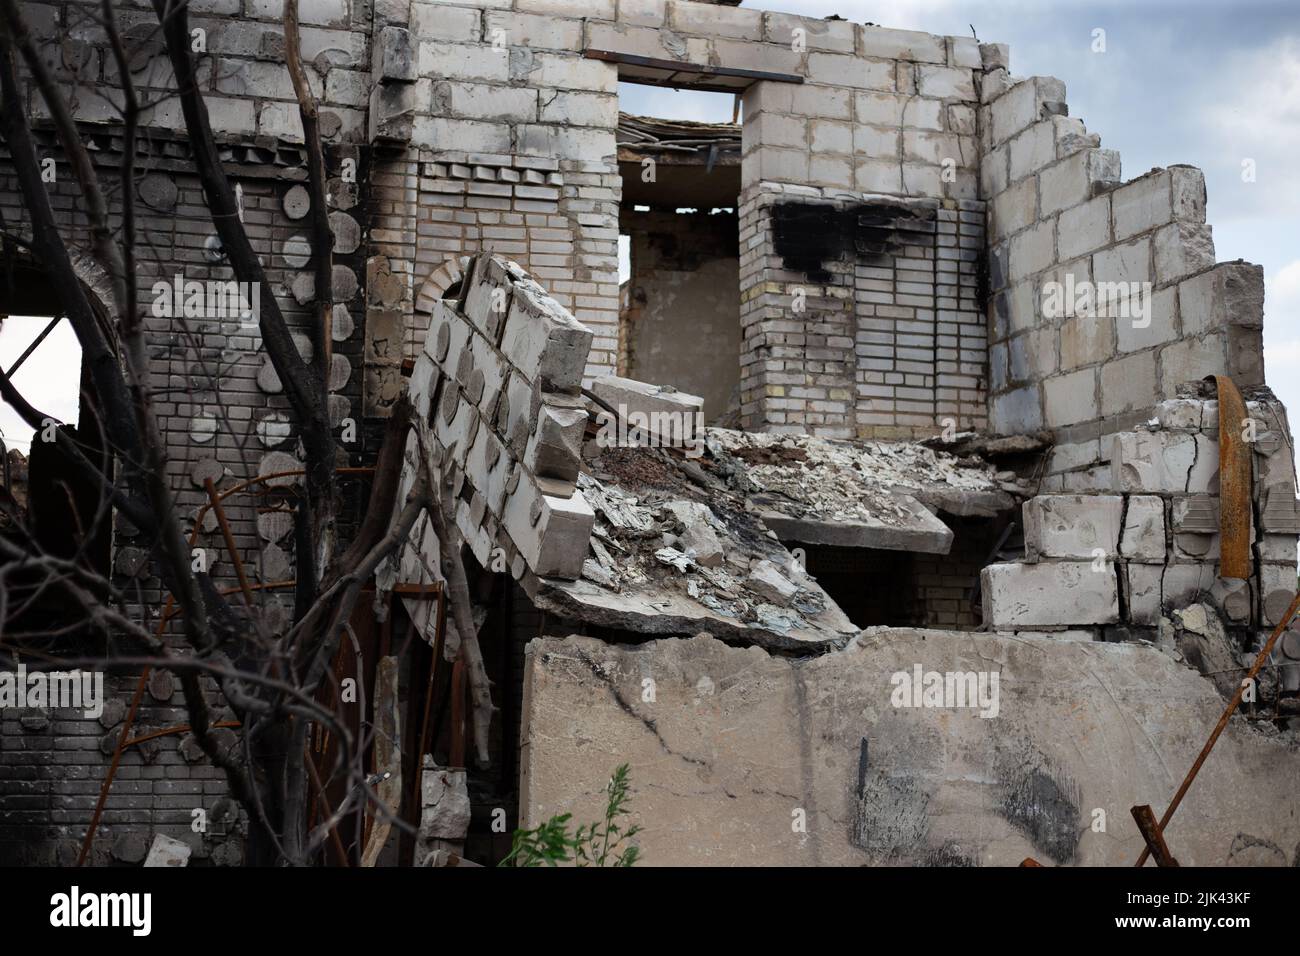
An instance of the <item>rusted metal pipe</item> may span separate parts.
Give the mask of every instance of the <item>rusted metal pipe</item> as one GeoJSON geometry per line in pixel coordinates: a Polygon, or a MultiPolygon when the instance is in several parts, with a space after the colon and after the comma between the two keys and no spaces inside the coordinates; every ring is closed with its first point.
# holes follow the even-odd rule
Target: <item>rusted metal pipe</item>
{"type": "Polygon", "coordinates": [[[1155,819],[1152,809],[1149,805],[1138,805],[1131,808],[1131,813],[1145,842],[1149,851],[1154,854],[1158,867],[1179,867],[1178,863],[1170,851],[1164,839],[1160,826],[1155,819]]]}

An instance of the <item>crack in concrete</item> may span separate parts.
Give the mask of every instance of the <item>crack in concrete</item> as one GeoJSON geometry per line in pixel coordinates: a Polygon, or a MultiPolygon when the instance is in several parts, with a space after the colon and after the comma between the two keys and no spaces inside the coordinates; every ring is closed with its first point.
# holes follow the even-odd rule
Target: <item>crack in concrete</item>
{"type": "Polygon", "coordinates": [[[575,658],[587,667],[591,672],[609,691],[615,702],[623,712],[640,722],[656,739],[665,753],[692,764],[711,770],[713,765],[707,761],[678,752],[671,748],[657,727],[655,721],[640,714],[625,698],[619,689],[608,676],[601,671],[597,664],[581,651],[574,651],[575,658]]]}

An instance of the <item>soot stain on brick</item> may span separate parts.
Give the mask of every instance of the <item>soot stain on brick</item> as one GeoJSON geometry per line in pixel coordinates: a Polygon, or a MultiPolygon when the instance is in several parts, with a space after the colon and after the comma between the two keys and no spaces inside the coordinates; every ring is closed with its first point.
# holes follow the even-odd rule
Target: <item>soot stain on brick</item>
{"type": "Polygon", "coordinates": [[[785,201],[775,204],[772,209],[774,247],[787,269],[805,273],[812,281],[825,282],[832,277],[825,265],[830,262],[851,261],[873,264],[885,261],[904,244],[899,232],[900,220],[917,221],[922,218],[916,211],[901,205],[884,202],[859,203],[846,206],[785,201]]]}
{"type": "Polygon", "coordinates": [[[1079,806],[1081,792],[1077,784],[1027,741],[1016,745],[1014,750],[998,750],[994,769],[998,787],[997,813],[1028,838],[1035,848],[1059,864],[1071,862],[1075,857],[1083,829],[1079,806]]]}

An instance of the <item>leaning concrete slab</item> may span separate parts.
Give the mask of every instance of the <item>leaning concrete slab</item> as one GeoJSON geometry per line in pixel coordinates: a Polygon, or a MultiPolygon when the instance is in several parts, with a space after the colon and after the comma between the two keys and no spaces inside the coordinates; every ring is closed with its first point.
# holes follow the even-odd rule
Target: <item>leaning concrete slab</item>
{"type": "MultiPolygon", "coordinates": [[[[1025,639],[982,634],[883,628],[863,632],[846,650],[802,661],[771,656],[756,647],[734,648],[705,636],[622,647],[583,637],[536,639],[528,645],[522,734],[521,825],[534,826],[554,813],[573,812],[578,823],[598,818],[607,776],[621,762],[631,765],[631,820],[645,827],[638,839],[646,865],[1016,865],[1028,855],[1047,865],[1132,865],[1144,845],[1128,812],[1135,803],[1164,807],[1216,722],[1224,703],[1210,682],[1152,645],[1025,639]],[[977,707],[893,706],[920,670],[923,682],[929,673],[983,675],[987,691],[997,675],[996,716],[981,717],[977,707]]],[[[1183,865],[1293,864],[1300,839],[1300,821],[1291,811],[1300,761],[1298,748],[1256,731],[1233,719],[1165,834],[1183,865]]]]}

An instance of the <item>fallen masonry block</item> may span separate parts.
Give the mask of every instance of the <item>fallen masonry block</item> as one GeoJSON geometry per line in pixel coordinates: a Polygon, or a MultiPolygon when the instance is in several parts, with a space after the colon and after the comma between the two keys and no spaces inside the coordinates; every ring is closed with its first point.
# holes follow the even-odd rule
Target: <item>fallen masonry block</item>
{"type": "Polygon", "coordinates": [[[1042,557],[1088,560],[1094,558],[1098,549],[1107,557],[1114,557],[1117,552],[1124,501],[1119,496],[1041,495],[1024,502],[1023,508],[1025,545],[1028,559],[1033,562],[1042,557]]]}
{"type": "Polygon", "coordinates": [[[474,262],[472,274],[469,278],[464,301],[464,312],[473,324],[495,345],[500,344],[500,337],[510,306],[513,282],[507,270],[505,262],[496,256],[480,256],[474,262]]]}
{"type": "Polygon", "coordinates": [[[701,440],[703,399],[674,389],[616,376],[603,376],[592,381],[591,392],[613,408],[618,416],[618,422],[609,422],[606,411],[597,441],[606,447],[646,444],[674,447],[689,447],[701,440]]]}
{"type": "Polygon", "coordinates": [[[1107,563],[1102,571],[1089,561],[1053,561],[1034,564],[1009,563],[989,565],[980,573],[985,622],[997,630],[1042,626],[1064,626],[1113,623],[1119,620],[1116,574],[1113,567],[1107,563]]]}
{"type": "Polygon", "coordinates": [[[507,359],[526,377],[546,390],[575,393],[580,389],[593,334],[535,284],[515,283],[502,340],[502,349],[507,359]]]}
{"type": "MultiPolygon", "coordinates": [[[[431,426],[436,458],[455,478],[455,521],[480,563],[486,563],[495,545],[504,542],[516,578],[528,570],[541,577],[578,578],[588,547],[594,514],[575,486],[581,466],[581,445],[588,417],[586,402],[577,393],[592,336],[517,265],[490,254],[465,262],[464,312],[458,311],[455,299],[435,300],[422,352],[413,369],[408,392],[431,426]],[[503,335],[508,320],[517,332],[503,335]]],[[[437,554],[421,539],[418,548],[431,566],[438,566],[437,554]]],[[[407,462],[404,486],[409,488],[414,462],[407,462]]]]}
{"type": "Polygon", "coordinates": [[[534,475],[572,483],[576,481],[581,466],[581,449],[588,417],[585,407],[579,404],[565,406],[551,402],[544,394],[542,404],[525,452],[524,463],[534,475]]]}
{"type": "Polygon", "coordinates": [[[502,519],[504,527],[529,567],[540,577],[555,577],[571,580],[579,578],[588,551],[595,514],[580,491],[566,499],[544,493],[531,477],[523,476],[507,499],[502,519]]]}

